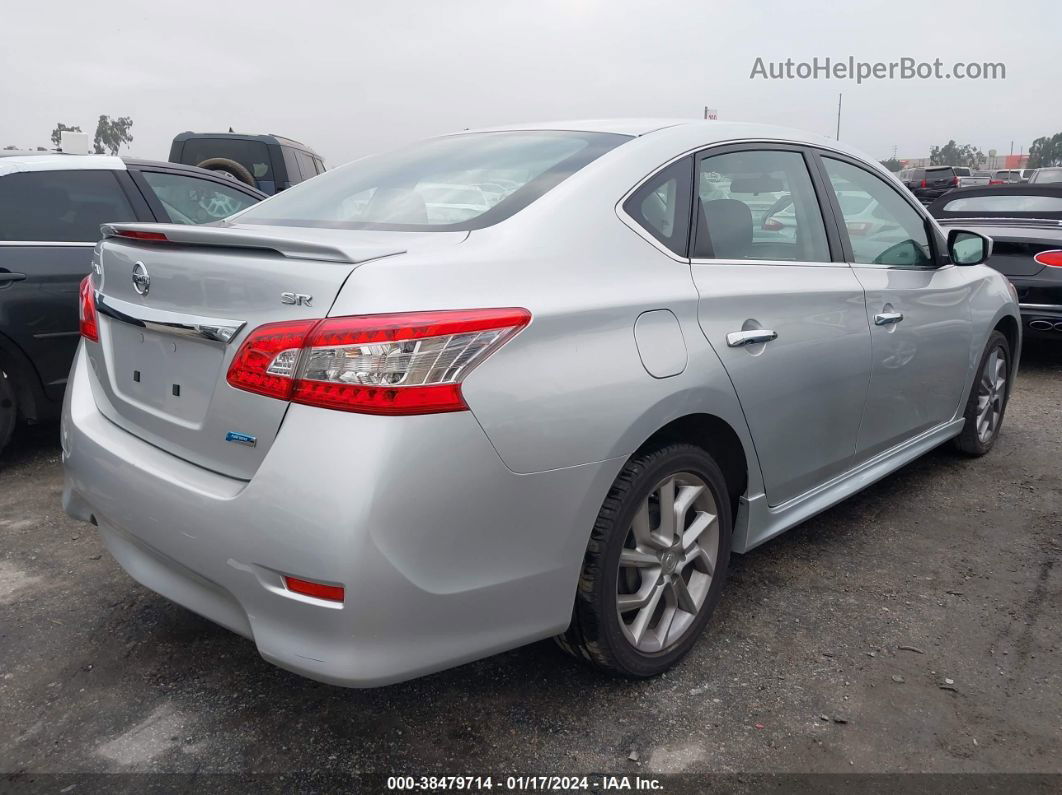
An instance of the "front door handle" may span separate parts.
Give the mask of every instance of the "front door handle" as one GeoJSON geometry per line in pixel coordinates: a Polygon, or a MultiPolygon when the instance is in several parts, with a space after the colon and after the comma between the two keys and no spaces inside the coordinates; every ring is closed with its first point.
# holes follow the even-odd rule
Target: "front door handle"
{"type": "Polygon", "coordinates": [[[26,274],[13,272],[0,272],[0,286],[17,281],[21,281],[27,279],[26,274]]]}
{"type": "Polygon", "coordinates": [[[760,343],[766,343],[774,340],[779,336],[774,330],[761,329],[748,330],[728,333],[726,337],[728,347],[740,347],[760,343]]]}
{"type": "Polygon", "coordinates": [[[884,326],[899,323],[904,319],[904,315],[899,312],[882,312],[874,316],[875,325],[884,326]]]}

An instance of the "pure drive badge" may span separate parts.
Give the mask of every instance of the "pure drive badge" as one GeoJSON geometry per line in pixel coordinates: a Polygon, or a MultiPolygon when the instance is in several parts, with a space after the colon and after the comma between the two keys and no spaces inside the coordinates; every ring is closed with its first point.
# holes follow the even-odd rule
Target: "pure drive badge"
{"type": "Polygon", "coordinates": [[[252,447],[256,447],[256,437],[254,436],[238,432],[233,432],[231,431],[226,433],[226,442],[232,442],[252,447]]]}

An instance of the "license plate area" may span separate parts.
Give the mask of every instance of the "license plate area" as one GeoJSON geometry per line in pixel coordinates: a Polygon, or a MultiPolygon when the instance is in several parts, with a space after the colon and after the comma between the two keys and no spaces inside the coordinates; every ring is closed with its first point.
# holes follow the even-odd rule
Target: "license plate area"
{"type": "Polygon", "coordinates": [[[119,397],[143,410],[189,427],[198,426],[205,416],[218,381],[225,351],[218,344],[187,337],[160,333],[113,320],[108,323],[111,348],[111,378],[114,391],[119,397]]]}

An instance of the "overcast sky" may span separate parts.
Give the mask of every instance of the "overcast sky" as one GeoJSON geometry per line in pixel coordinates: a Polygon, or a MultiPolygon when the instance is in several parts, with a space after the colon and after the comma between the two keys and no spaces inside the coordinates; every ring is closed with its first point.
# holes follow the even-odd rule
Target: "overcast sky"
{"type": "Polygon", "coordinates": [[[1057,0],[911,2],[639,0],[349,0],[342,2],[236,2],[52,1],[47,7],[9,0],[2,14],[0,61],[0,145],[49,146],[49,133],[59,121],[93,132],[99,114],[133,117],[131,154],[165,160],[173,134],[184,130],[276,133],[299,139],[321,153],[333,165],[414,139],[465,128],[539,120],[633,116],[702,117],[705,104],[718,109],[720,119],[777,123],[834,135],[838,91],[844,93],[841,138],[875,156],[922,156],[949,138],[1003,154],[1025,148],[1036,137],[1062,131],[1062,4],[1057,0]],[[754,62],[851,57],[866,61],[931,60],[1005,63],[1006,80],[883,80],[863,83],[832,80],[749,80],[754,62]]]}

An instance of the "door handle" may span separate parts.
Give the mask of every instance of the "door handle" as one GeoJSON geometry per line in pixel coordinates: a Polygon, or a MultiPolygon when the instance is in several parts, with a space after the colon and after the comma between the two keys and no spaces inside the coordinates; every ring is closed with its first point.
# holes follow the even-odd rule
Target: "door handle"
{"type": "Polygon", "coordinates": [[[748,330],[728,333],[726,337],[728,347],[740,347],[760,343],[766,343],[774,340],[779,336],[774,330],[761,329],[748,330]]]}
{"type": "Polygon", "coordinates": [[[875,325],[882,326],[899,323],[904,319],[904,315],[899,312],[885,312],[874,315],[874,319],[875,325]]]}
{"type": "Polygon", "coordinates": [[[26,274],[13,272],[0,272],[0,286],[17,281],[21,281],[27,279],[26,274]]]}

